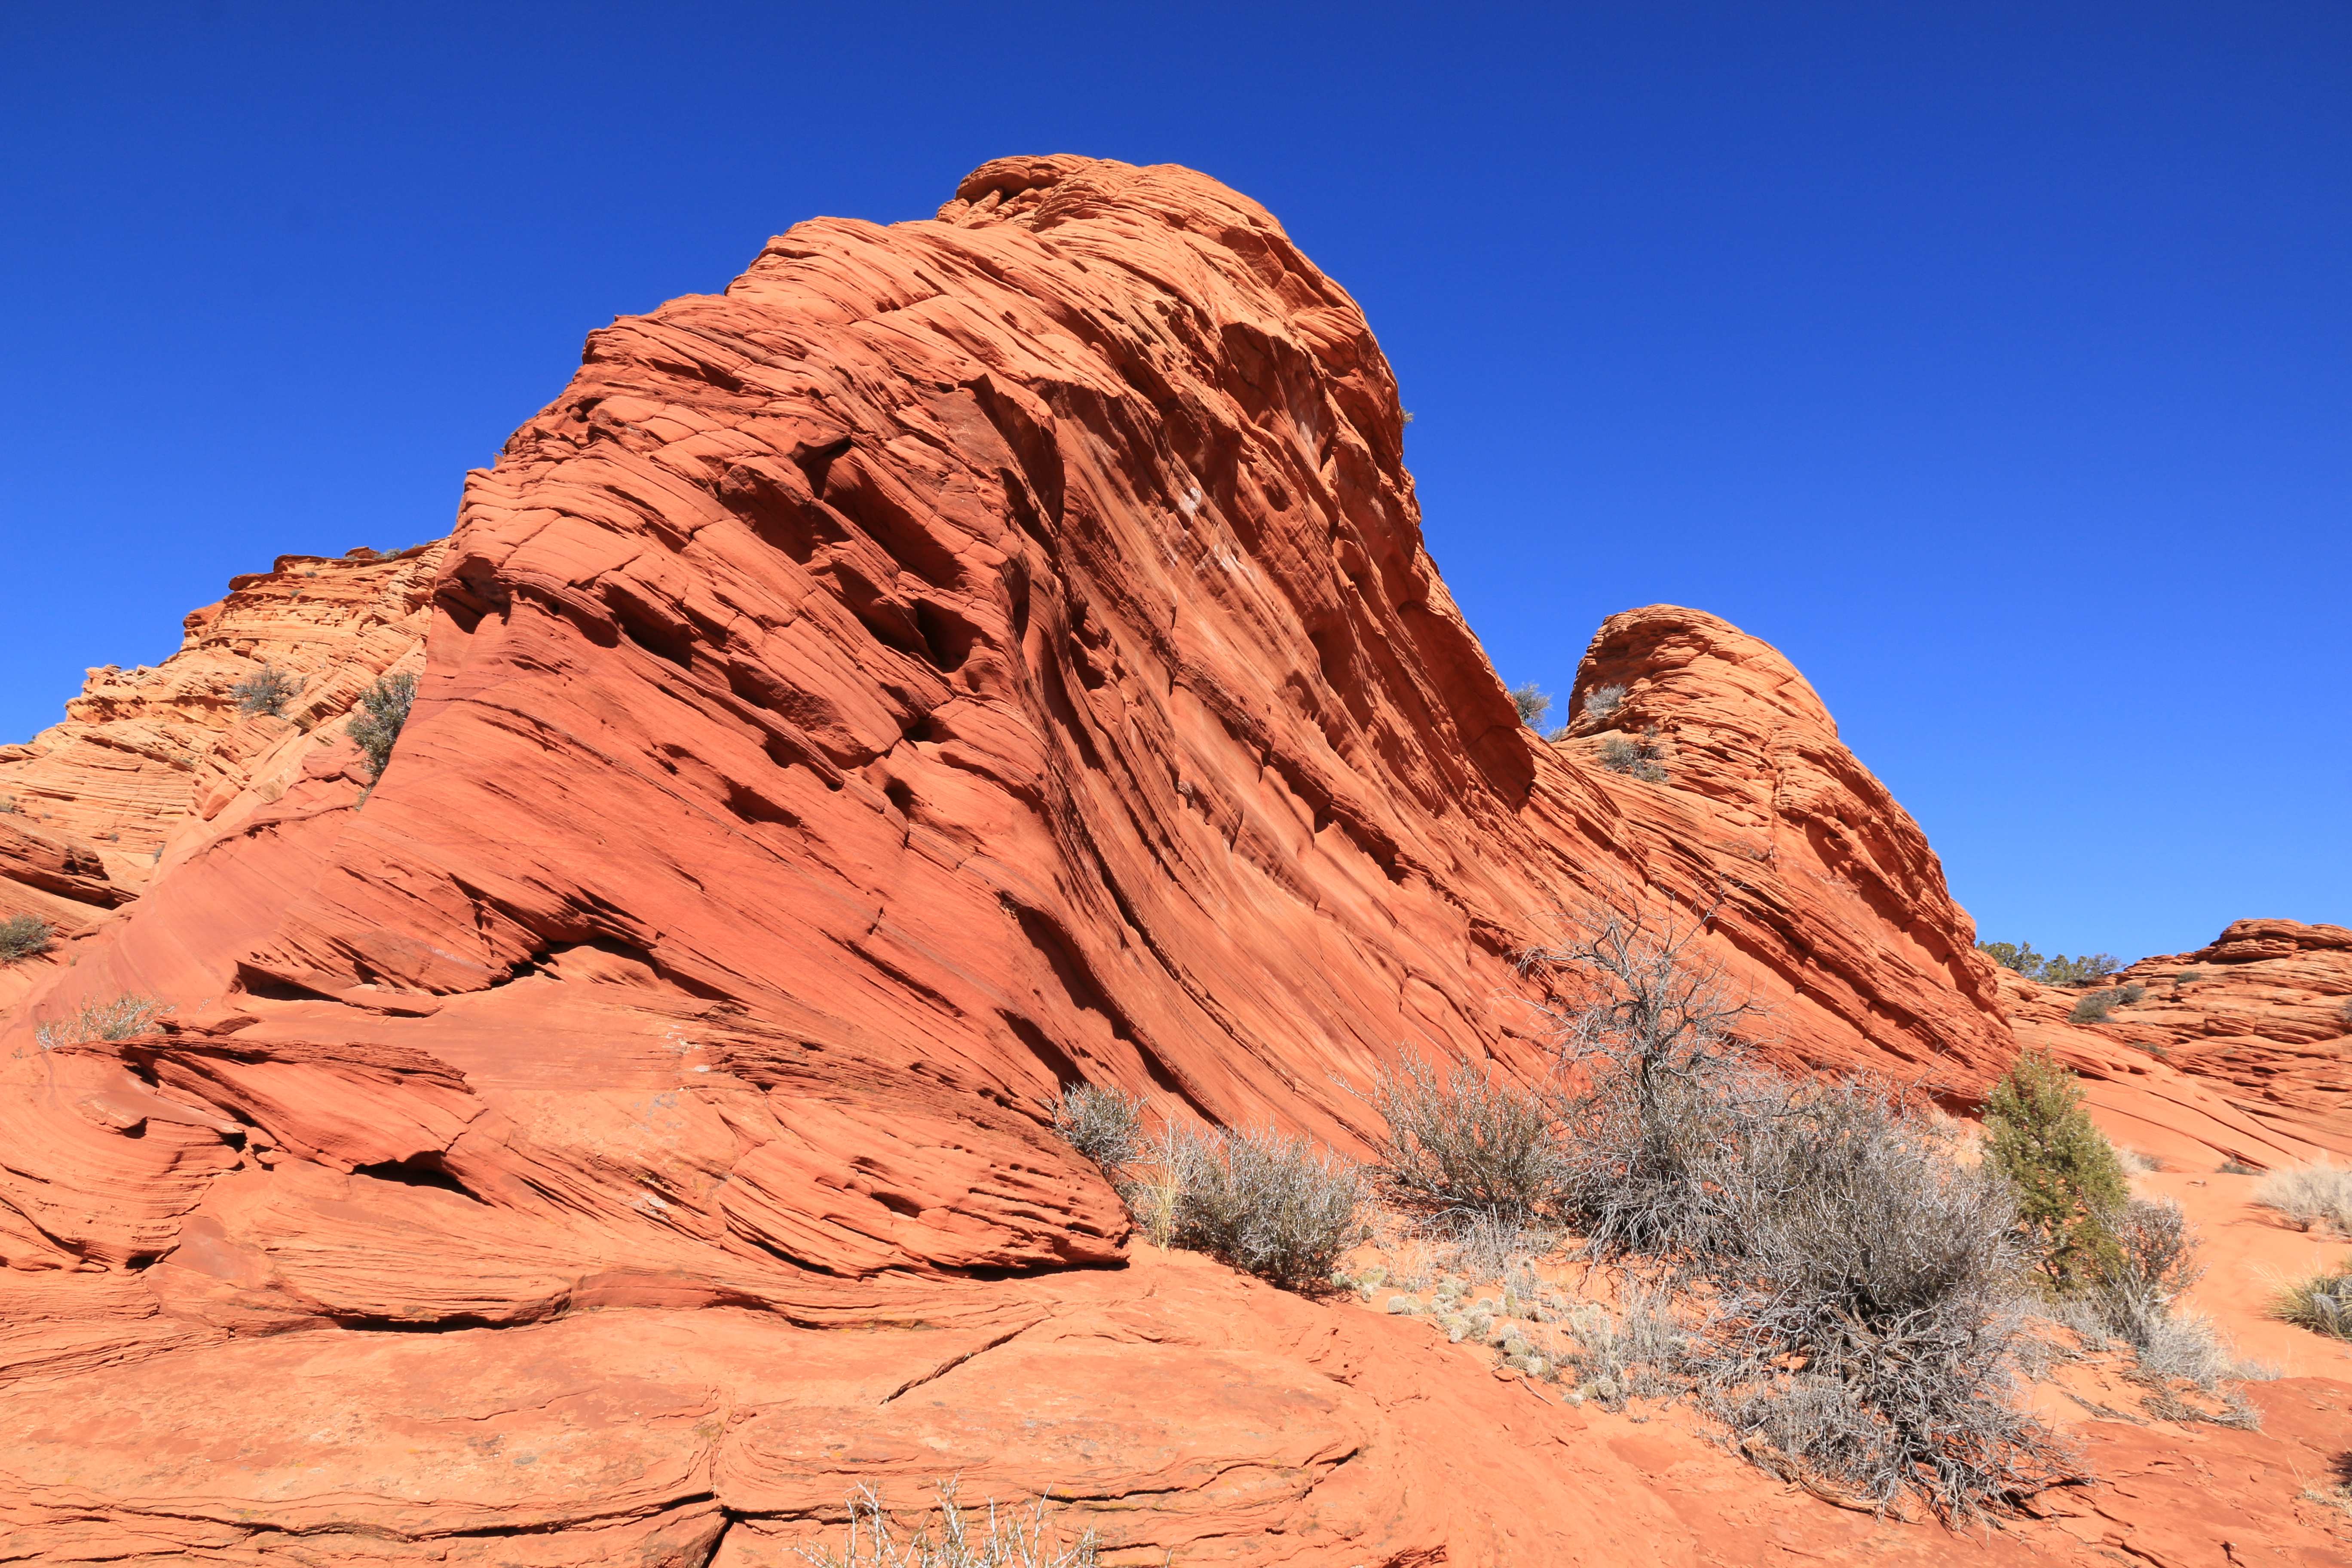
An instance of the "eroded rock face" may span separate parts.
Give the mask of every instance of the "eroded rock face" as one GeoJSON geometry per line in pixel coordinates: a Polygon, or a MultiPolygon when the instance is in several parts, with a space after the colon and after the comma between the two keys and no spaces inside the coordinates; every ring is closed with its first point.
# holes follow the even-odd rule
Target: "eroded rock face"
{"type": "Polygon", "coordinates": [[[2199,1170],[2223,1159],[2264,1168],[2352,1155],[2352,930],[2278,920],[2246,920],[2232,923],[2212,944],[2190,953],[2147,957],[2111,978],[2105,989],[2141,986],[2141,1000],[2116,1005],[2105,1022],[2074,1023],[2071,1015],[2087,992],[2042,985],[2002,971],[2002,989],[2019,1040],[2050,1050],[2083,1076],[2089,1101],[2112,1137],[2158,1158],[2199,1170]]]}
{"type": "MultiPolygon", "coordinates": [[[[994,1489],[1082,1498],[1151,1561],[1622,1560],[1559,1465],[1629,1500],[1700,1447],[1593,1448],[1581,1417],[1396,1339],[1189,1259],[1139,1258],[1117,1197],[1045,1128],[1040,1100],[1080,1078],[1148,1093],[1171,1115],[1279,1124],[1359,1149],[1372,1127],[1349,1087],[1406,1050],[1545,1071],[1550,1051],[1514,961],[1567,910],[1609,896],[1721,907],[1709,953],[1771,1011],[1767,1043],[1793,1060],[1890,1070],[1965,1101],[2008,1059],[1992,979],[1921,837],[1777,653],[1712,617],[1658,606],[1612,620],[1578,685],[1626,684],[1625,720],[1660,728],[1666,779],[1633,779],[1524,729],[1422,547],[1391,375],[1359,310],[1253,203],[1190,171],[1046,157],[986,165],[932,221],[799,225],[730,287],[597,331],[572,386],[474,477],[446,549],[348,569],[346,663],[317,655],[322,709],[269,733],[203,707],[255,650],[204,641],[184,670],[94,689],[85,724],[179,735],[200,762],[51,795],[61,825],[106,818],[163,849],[139,900],[78,932],[0,1029],[0,1322],[27,1439],[0,1454],[10,1524],[51,1560],[294,1555],[341,1531],[373,1553],[476,1561],[774,1562],[856,1485],[965,1466],[994,1489]],[[372,793],[330,712],[413,651],[425,626],[417,709],[372,793]],[[82,1007],[132,994],[175,1010],[119,1041],[58,1035],[82,1007]]],[[[1787,1512],[1721,1551],[1675,1506],[1632,1502],[1644,1534],[1722,1561],[1762,1561],[1787,1512]]],[[[1815,1540],[1831,1555],[1943,1551],[1842,1518],[1815,1540]]],[[[56,731],[23,776],[63,779],[56,731]]]]}

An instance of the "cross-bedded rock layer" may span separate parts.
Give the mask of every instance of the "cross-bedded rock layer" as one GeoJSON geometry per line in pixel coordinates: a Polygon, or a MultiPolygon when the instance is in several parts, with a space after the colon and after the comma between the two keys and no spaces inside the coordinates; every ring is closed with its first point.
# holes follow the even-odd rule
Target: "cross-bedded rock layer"
{"type": "MultiPolygon", "coordinates": [[[[1916,826],[1841,744],[1819,699],[1772,649],[1709,616],[1660,605],[1611,621],[1578,683],[1627,687],[1619,722],[1657,725],[1669,754],[1664,783],[1621,774],[1524,728],[1423,549],[1392,377],[1359,310],[1254,204],[1190,171],[1046,157],[986,165],[932,221],[799,225],[730,287],[596,331],[572,386],[474,476],[446,549],[343,573],[360,655],[318,654],[327,705],[275,731],[147,692],[226,689],[196,646],[84,721],[205,732],[218,770],[113,790],[104,809],[162,852],[142,894],[37,963],[0,1037],[0,1323],[21,1440],[0,1449],[0,1519],[48,1561],[372,1554],[509,1562],[771,1562],[858,1484],[966,1468],[1002,1494],[1059,1489],[1143,1561],[1620,1561],[1633,1529],[1687,1560],[1759,1561],[1811,1505],[1732,1500],[1755,1483],[1726,1459],[1699,1487],[1748,1522],[1710,1535],[1643,1476],[1685,1449],[1601,1454],[1582,1416],[1476,1374],[1388,1323],[1299,1303],[1194,1260],[1137,1258],[1114,1194],[1045,1129],[1039,1100],[1079,1079],[1147,1092],[1168,1114],[1280,1125],[1360,1148],[1372,1119],[1349,1089],[1404,1051],[1542,1072],[1549,1058],[1515,956],[1596,898],[1720,906],[1709,952],[1771,1012],[1765,1042],[1792,1061],[1888,1071],[1967,1101],[2012,1050],[1991,974],[1916,826]],[[410,651],[425,625],[416,712],[372,793],[331,714],[410,651]],[[79,1008],[129,994],[171,1005],[161,1026],[119,1041],[72,1039],[79,1008]],[[1636,1510],[1616,1534],[1591,1530],[1594,1489],[1636,1510]]],[[[1944,1551],[1844,1522],[1808,1527],[1825,1553],[1944,1551]]],[[[17,879],[87,877],[64,841],[16,850],[17,879]]],[[[60,826],[88,829],[96,785],[48,789],[60,826]]]]}

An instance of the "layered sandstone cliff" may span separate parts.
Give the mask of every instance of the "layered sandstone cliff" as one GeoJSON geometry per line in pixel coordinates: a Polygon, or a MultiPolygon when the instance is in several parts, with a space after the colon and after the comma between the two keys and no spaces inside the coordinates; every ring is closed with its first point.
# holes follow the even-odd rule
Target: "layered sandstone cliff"
{"type": "Polygon", "coordinates": [[[1375,1130],[1351,1089],[1404,1051],[1546,1071],[1550,1051],[1514,959],[1596,899],[1717,909],[1709,953],[1769,1010],[1759,1043],[1795,1062],[1883,1070],[1966,1103],[2014,1049],[1995,981],[1921,836],[1776,652],[1711,616],[1657,605],[1605,626],[1577,688],[1626,687],[1616,721],[1658,730],[1664,780],[1611,772],[1590,724],[1552,743],[1523,727],[1423,548],[1392,377],[1360,311],[1251,202],[1190,171],[1045,157],[988,164],[931,221],[799,225],[730,287],[594,332],[578,376],[468,487],[446,548],[342,570],[342,650],[209,645],[105,698],[15,765],[56,831],[17,873],[141,891],[70,938],[0,1020],[0,1407],[24,1439],[0,1447],[0,1519],[48,1561],[419,1555],[457,1562],[775,1562],[865,1481],[900,1490],[945,1471],[1001,1496],[1054,1489],[1099,1517],[1128,1561],[1334,1563],[1672,1558],[1760,1563],[1793,1528],[1824,1553],[1937,1560],[1948,1539],[1820,1523],[1802,1497],[1725,1501],[1748,1477],[1464,1368],[1401,1323],[1317,1307],[1134,1244],[1116,1196],[1046,1130],[1039,1101],[1081,1079],[1145,1092],[1166,1115],[1297,1128],[1355,1149],[1375,1130]],[[331,713],[413,652],[424,628],[417,709],[372,793],[331,713]],[[322,705],[277,730],[193,717],[259,650],[314,679],[322,705]],[[152,1031],[74,1042],[77,1011],[128,994],[173,1007],[152,1031]],[[76,753],[167,734],[121,778],[76,753]],[[61,836],[124,834],[99,879],[61,836]]]}

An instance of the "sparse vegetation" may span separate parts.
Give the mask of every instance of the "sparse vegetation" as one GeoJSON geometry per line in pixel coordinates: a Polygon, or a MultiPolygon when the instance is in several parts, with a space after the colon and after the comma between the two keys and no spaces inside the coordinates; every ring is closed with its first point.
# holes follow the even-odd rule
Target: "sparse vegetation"
{"type": "Polygon", "coordinates": [[[2120,960],[2112,954],[2101,953],[2071,958],[2063,954],[2047,958],[2027,942],[1986,942],[1977,947],[2001,966],[2053,986],[2090,986],[2124,967],[2120,960]]]}
{"type": "Polygon", "coordinates": [[[2273,1210],[2305,1231],[2331,1231],[2352,1237],[2352,1171],[2337,1167],[2324,1158],[2312,1165],[2281,1169],[2267,1173],[2252,1192],[2252,1202],[2273,1210]]]}
{"type": "Polygon", "coordinates": [[[2120,1145],[2112,1145],[2118,1163],[2127,1174],[2149,1173],[2161,1171],[2164,1167],[2158,1160],[2137,1150],[2120,1145]]]}
{"type": "Polygon", "coordinates": [[[1130,1096],[1112,1088],[1081,1084],[1066,1088],[1048,1106],[1055,1132],[1099,1168],[1115,1188],[1121,1186],[1143,1145],[1142,1115],[1146,1103],[1141,1096],[1130,1096]]]}
{"type": "Polygon", "coordinates": [[[1582,706],[1584,715],[1597,722],[1606,721],[1616,713],[1622,705],[1627,694],[1626,686],[1612,683],[1595,688],[1586,695],[1582,706]]]}
{"type": "Polygon", "coordinates": [[[1307,1291],[1328,1287],[1339,1258],[1365,1237],[1362,1211],[1369,1197],[1359,1169],[1301,1139],[1286,1138],[1269,1128],[1234,1131],[1222,1130],[1171,1138],[1168,1148],[1175,1169],[1168,1232],[1173,1246],[1203,1252],[1286,1289],[1307,1291]]]}
{"type": "Polygon", "coordinates": [[[1538,727],[1551,706],[1551,699],[1532,681],[1511,689],[1509,694],[1522,723],[1530,727],[1538,727]]]}
{"type": "Polygon", "coordinates": [[[50,950],[54,943],[48,924],[37,916],[27,913],[13,916],[0,921],[0,963],[11,963],[39,955],[50,950]]]}
{"type": "Polygon", "coordinates": [[[845,1552],[803,1547],[802,1559],[821,1568],[1095,1568],[1099,1548],[1091,1530],[1065,1545],[1052,1524],[1047,1500],[1041,1498],[1024,1513],[989,1503],[984,1515],[961,1507],[956,1482],[950,1480],[938,1484],[938,1511],[910,1536],[903,1537],[891,1520],[878,1494],[862,1486],[849,1496],[845,1552]]]}
{"type": "MultiPolygon", "coordinates": [[[[1591,1073],[1591,1088],[1568,1107],[1569,1205],[1596,1255],[1649,1260],[1654,1289],[1696,1277],[1711,1306],[1702,1324],[1677,1324],[1666,1296],[1645,1299],[1644,1357],[1654,1376],[1668,1368],[1735,1432],[1748,1458],[1885,1508],[1912,1489],[1948,1518],[2000,1506],[2072,1473],[2050,1433],[2013,1405],[2018,1363],[2027,1342],[2011,1293],[2028,1238],[1997,1170],[1960,1163],[1948,1127],[1907,1113],[1874,1084],[1790,1082],[1746,1062],[1739,1030],[1750,1014],[1691,947],[1706,918],[1662,923],[1599,911],[1581,918],[1575,940],[1522,961],[1531,970],[1575,972],[1588,984],[1587,1000],[1554,1014],[1567,1058],[1591,1073]]],[[[1577,1355],[1596,1394],[1622,1397],[1629,1327],[1601,1332],[1597,1322],[1577,1355]]]]}
{"type": "Polygon", "coordinates": [[[1668,775],[1663,763],[1664,749],[1654,728],[1649,728],[1639,738],[1612,733],[1602,738],[1599,753],[1600,761],[1608,770],[1650,783],[1664,783],[1668,775]]]}
{"type": "Polygon", "coordinates": [[[235,683],[229,691],[242,715],[248,717],[262,715],[281,716],[287,703],[302,689],[302,683],[265,662],[259,670],[235,683]]]}
{"type": "Polygon", "coordinates": [[[149,1031],[158,1020],[176,1009],[152,998],[124,994],[107,1000],[85,1003],[70,1018],[39,1026],[35,1032],[37,1044],[44,1049],[95,1041],[113,1042],[132,1038],[149,1031]]]}
{"type": "Polygon", "coordinates": [[[0,796],[0,815],[16,815],[21,809],[14,796],[0,796]]]}
{"type": "Polygon", "coordinates": [[[2346,1260],[2325,1271],[2291,1283],[2283,1289],[2273,1304],[2273,1313],[2284,1321],[2332,1338],[2352,1340],[2352,1260],[2346,1260]]]}
{"type": "Polygon", "coordinates": [[[2344,1024],[2347,1031],[2352,1031],[2352,999],[2347,999],[2337,1007],[2337,1016],[2340,1022],[2344,1024]]]}
{"type": "Polygon", "coordinates": [[[412,708],[416,684],[414,674],[385,676],[362,695],[361,703],[365,711],[352,720],[347,731],[361,749],[372,784],[380,780],[412,708]]]}
{"type": "Polygon", "coordinates": [[[1984,1111],[1987,1165],[2008,1180],[2016,1195],[2019,1219],[2047,1293],[2056,1298],[2081,1293],[2108,1276],[2118,1264],[2118,1245],[2109,1222],[2129,1197],[2124,1172],[2108,1142],[2083,1109],[2081,1090],[2073,1074],[2042,1052],[2027,1050],[1992,1090],[1984,1111]]]}
{"type": "Polygon", "coordinates": [[[1370,1100],[1388,1127],[1378,1175],[1390,1194],[1404,1206],[1454,1231],[1483,1219],[1525,1220],[1558,1209],[1567,1174],[1554,1130],[1556,1110],[1546,1096],[1505,1080],[1493,1072],[1457,1063],[1443,1079],[1426,1063],[1410,1059],[1379,1075],[1370,1100]]]}

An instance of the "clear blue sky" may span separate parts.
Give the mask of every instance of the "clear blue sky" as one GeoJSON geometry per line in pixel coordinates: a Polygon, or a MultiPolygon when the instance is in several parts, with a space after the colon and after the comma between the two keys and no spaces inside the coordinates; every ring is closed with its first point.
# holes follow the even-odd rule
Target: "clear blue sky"
{"type": "Polygon", "coordinates": [[[1922,821],[1984,934],[2131,955],[2191,947],[2243,914],[2352,921],[2352,5],[2305,4],[1756,4],[1481,8],[796,5],[8,6],[0,16],[0,279],[11,314],[0,364],[0,740],[51,722],[89,664],[155,661],[175,647],[179,616],[278,553],[407,544],[446,531],[462,477],[564,383],[588,329],[730,279],[771,234],[811,215],[927,216],[971,165],[1007,153],[1064,151],[1198,166],[1262,200],[1363,304],[1402,377],[1432,549],[1505,676],[1564,689],[1591,629],[1613,610],[1659,600],[1706,607],[1780,645],[1822,690],[1852,745],[1922,821]]]}

